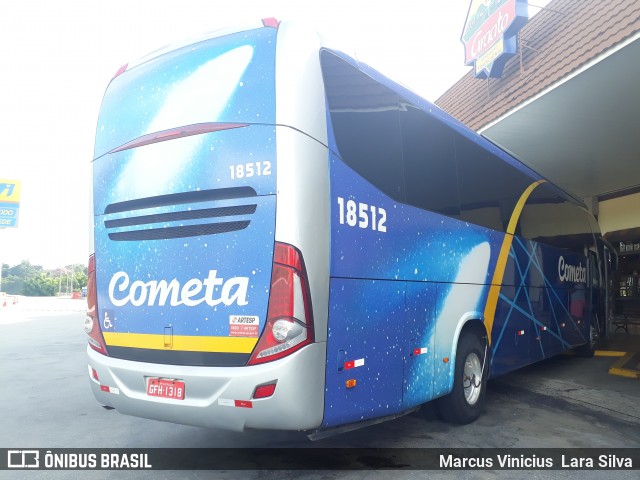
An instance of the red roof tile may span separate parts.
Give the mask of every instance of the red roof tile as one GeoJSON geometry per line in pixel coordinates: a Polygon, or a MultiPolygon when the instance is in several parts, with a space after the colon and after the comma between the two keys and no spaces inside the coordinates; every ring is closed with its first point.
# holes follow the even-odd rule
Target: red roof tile
{"type": "Polygon", "coordinates": [[[473,129],[478,130],[567,76],[601,54],[636,34],[640,29],[640,3],[635,0],[614,0],[606,2],[599,0],[556,0],[551,2],[520,31],[520,41],[517,54],[507,62],[501,78],[476,79],[471,71],[434,102],[440,107],[473,129]]]}

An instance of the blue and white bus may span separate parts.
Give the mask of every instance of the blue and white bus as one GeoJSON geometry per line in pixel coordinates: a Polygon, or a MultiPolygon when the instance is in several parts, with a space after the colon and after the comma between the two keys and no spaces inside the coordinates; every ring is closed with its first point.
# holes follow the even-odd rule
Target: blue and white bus
{"type": "Polygon", "coordinates": [[[607,252],[595,221],[582,204],[427,101],[351,57],[324,44],[317,34],[295,23],[266,20],[250,27],[215,33],[186,45],[170,47],[122,68],[110,82],[100,109],[93,163],[93,230],[88,297],[88,376],[97,401],[126,414],[178,423],[237,430],[252,429],[302,430],[317,435],[400,415],[434,399],[445,420],[468,424],[482,411],[486,380],[570,349],[591,355],[604,312],[607,277],[604,259],[607,252]]]}

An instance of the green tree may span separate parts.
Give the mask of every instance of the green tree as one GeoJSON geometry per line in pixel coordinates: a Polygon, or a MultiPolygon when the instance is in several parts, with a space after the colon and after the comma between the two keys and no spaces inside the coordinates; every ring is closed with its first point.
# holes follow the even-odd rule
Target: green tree
{"type": "Polygon", "coordinates": [[[87,286],[88,280],[88,270],[87,266],[80,264],[72,264],[74,265],[69,265],[65,268],[69,273],[73,272],[72,276],[73,280],[73,291],[80,291],[83,287],[87,286]]]}
{"type": "Polygon", "coordinates": [[[40,272],[32,275],[24,281],[24,294],[28,296],[51,296],[55,295],[57,287],[58,286],[55,280],[51,276],[44,272],[40,272]]]}
{"type": "MultiPolygon", "coordinates": [[[[7,276],[15,276],[19,278],[26,279],[32,275],[43,271],[43,268],[40,266],[36,266],[32,265],[29,261],[23,260],[20,264],[9,268],[6,270],[7,276]]],[[[3,270],[3,275],[5,273],[3,270]]]]}
{"type": "Polygon", "coordinates": [[[45,271],[42,266],[34,265],[25,260],[18,265],[11,267],[7,264],[2,264],[2,291],[11,294],[33,296],[47,296],[54,295],[59,292],[61,285],[64,292],[69,293],[72,285],[74,291],[79,291],[87,285],[88,277],[87,266],[80,264],[69,265],[65,268],[45,271]]]}
{"type": "Polygon", "coordinates": [[[23,295],[24,280],[18,277],[14,276],[5,276],[3,273],[2,280],[2,292],[13,295],[23,295]]]}
{"type": "Polygon", "coordinates": [[[11,267],[3,265],[2,272],[2,291],[6,292],[6,293],[19,295],[24,293],[24,283],[27,278],[35,274],[39,271],[42,271],[42,267],[35,267],[28,261],[23,261],[18,265],[11,267]]]}

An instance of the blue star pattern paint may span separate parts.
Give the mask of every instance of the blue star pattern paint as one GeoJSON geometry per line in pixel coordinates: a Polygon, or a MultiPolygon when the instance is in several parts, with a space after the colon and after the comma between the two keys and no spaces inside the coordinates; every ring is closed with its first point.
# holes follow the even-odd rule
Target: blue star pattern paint
{"type": "Polygon", "coordinates": [[[250,353],[265,323],[274,244],[276,172],[275,133],[274,122],[274,36],[270,28],[207,41],[141,63],[111,82],[100,114],[93,171],[94,179],[95,247],[101,254],[96,263],[98,284],[105,286],[98,293],[99,314],[108,346],[172,351],[181,345],[188,351],[250,353]],[[231,317],[256,319],[252,329],[233,328],[231,317]],[[126,143],[135,138],[143,140],[131,146],[126,143]]]}
{"type": "Polygon", "coordinates": [[[250,428],[301,430],[324,436],[327,430],[393,418],[434,399],[444,420],[471,423],[482,413],[487,379],[576,347],[581,355],[591,355],[606,302],[605,262],[608,251],[594,220],[581,204],[508,154],[410,91],[344,53],[327,47],[321,37],[298,23],[266,19],[250,27],[211,34],[189,44],[166,48],[119,70],[108,87],[98,121],[93,170],[93,233],[87,299],[88,373],[93,394],[103,404],[127,414],[173,422],[241,431],[250,428]]]}

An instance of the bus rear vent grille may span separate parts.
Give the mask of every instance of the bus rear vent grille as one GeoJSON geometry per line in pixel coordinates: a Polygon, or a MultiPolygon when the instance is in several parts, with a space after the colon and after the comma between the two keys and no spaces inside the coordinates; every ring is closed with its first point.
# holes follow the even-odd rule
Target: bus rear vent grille
{"type": "Polygon", "coordinates": [[[244,229],[249,225],[250,221],[238,221],[236,222],[227,222],[197,225],[148,229],[121,232],[109,233],[109,238],[114,241],[132,241],[153,240],[170,239],[226,233],[244,229]]]}
{"type": "MultiPolygon", "coordinates": [[[[112,241],[138,241],[171,239],[227,233],[244,229],[249,226],[251,220],[245,219],[237,220],[228,218],[255,214],[257,204],[248,204],[213,208],[191,209],[163,213],[142,215],[105,220],[104,224],[112,241]],[[224,218],[232,220],[211,222],[211,220],[224,218]],[[186,225],[180,222],[189,222],[186,225]]],[[[172,207],[189,204],[190,208],[194,204],[213,201],[244,198],[258,196],[253,189],[247,187],[233,188],[182,193],[132,200],[108,205],[105,210],[106,215],[159,207],[172,207]]]]}

